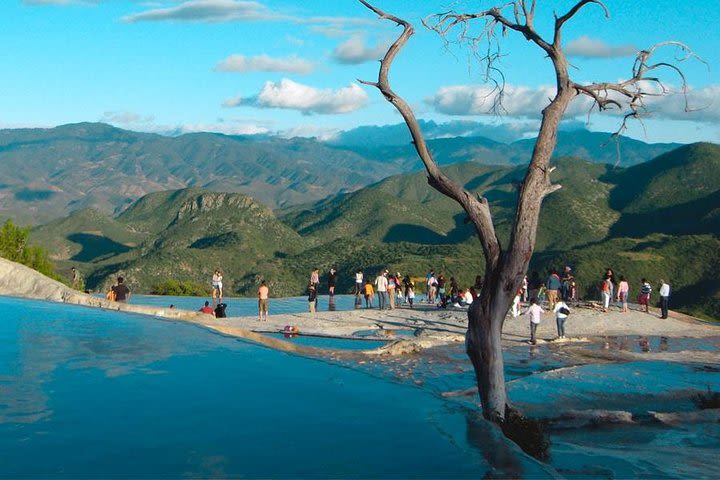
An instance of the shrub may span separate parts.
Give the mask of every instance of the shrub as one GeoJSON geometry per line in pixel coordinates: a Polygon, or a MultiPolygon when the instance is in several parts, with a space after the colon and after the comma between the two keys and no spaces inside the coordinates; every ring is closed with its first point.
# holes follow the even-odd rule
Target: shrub
{"type": "Polygon", "coordinates": [[[151,294],[175,296],[207,296],[211,293],[208,287],[203,284],[196,283],[188,281],[180,281],[171,279],[155,285],[152,287],[151,294]]]}
{"type": "Polygon", "coordinates": [[[53,265],[49,259],[47,251],[42,247],[35,245],[28,245],[28,240],[30,227],[20,227],[15,225],[9,218],[3,225],[0,231],[0,256],[12,261],[25,265],[53,279],[65,282],[65,280],[55,273],[53,265]]]}

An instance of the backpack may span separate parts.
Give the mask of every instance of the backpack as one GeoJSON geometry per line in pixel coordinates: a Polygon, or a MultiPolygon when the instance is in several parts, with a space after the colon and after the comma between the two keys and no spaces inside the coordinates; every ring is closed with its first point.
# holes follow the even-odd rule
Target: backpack
{"type": "Polygon", "coordinates": [[[569,315],[570,314],[570,310],[569,309],[565,307],[562,307],[557,311],[561,314],[565,315],[569,315]]]}

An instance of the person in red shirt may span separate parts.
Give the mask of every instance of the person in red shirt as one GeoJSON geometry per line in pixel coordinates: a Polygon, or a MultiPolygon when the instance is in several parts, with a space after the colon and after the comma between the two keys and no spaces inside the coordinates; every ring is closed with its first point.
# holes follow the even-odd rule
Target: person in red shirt
{"type": "Polygon", "coordinates": [[[206,314],[211,314],[209,315],[215,316],[215,312],[211,306],[210,308],[209,301],[205,301],[204,305],[199,311],[206,314]]]}

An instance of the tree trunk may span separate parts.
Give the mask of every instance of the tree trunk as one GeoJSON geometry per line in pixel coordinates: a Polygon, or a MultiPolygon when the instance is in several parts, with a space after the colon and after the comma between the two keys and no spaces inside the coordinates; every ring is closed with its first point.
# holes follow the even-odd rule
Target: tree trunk
{"type": "Polygon", "coordinates": [[[501,266],[497,266],[494,271],[486,271],[485,280],[479,298],[471,304],[468,314],[468,330],[466,334],[466,351],[473,365],[476,375],[476,379],[481,400],[483,416],[487,419],[499,424],[503,421],[508,403],[504,376],[504,362],[502,348],[502,327],[512,298],[501,280],[501,266]]]}

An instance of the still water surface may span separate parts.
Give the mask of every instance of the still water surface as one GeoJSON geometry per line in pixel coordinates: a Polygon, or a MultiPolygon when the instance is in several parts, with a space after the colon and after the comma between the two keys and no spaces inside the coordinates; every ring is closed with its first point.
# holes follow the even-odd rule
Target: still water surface
{"type": "Polygon", "coordinates": [[[13,477],[95,476],[146,477],[170,476],[329,477],[482,477],[489,468],[478,446],[468,440],[468,410],[418,388],[345,367],[286,354],[211,333],[188,324],[170,322],[144,316],[0,297],[0,445],[0,476],[13,477]]]}
{"type": "MultiPolygon", "coordinates": [[[[553,346],[518,346],[504,351],[510,399],[526,413],[548,419],[575,410],[604,409],[629,411],[633,416],[632,424],[571,426],[562,422],[550,424],[551,456],[548,467],[530,460],[477,417],[476,396],[443,398],[445,392],[463,390],[474,384],[474,374],[460,344],[431,350],[422,355],[338,363],[294,356],[203,330],[197,326],[138,315],[0,297],[0,477],[82,477],[114,476],[135,478],[180,477],[244,477],[481,478],[491,471],[497,477],[544,478],[554,469],[565,478],[717,478],[720,423],[692,423],[670,426],[653,422],[647,411],[680,412],[694,410],[692,399],[697,392],[720,390],[720,368],[716,365],[646,361],[588,364],[553,346]]],[[[629,349],[670,351],[719,351],[720,339],[612,338],[609,351],[629,349]]],[[[134,303],[170,304],[193,310],[204,302],[201,298],[133,297],[134,303]]],[[[271,299],[271,313],[304,311],[306,299],[271,299]]],[[[255,315],[255,299],[227,299],[231,315],[255,315]]],[[[349,348],[346,340],[299,337],[293,340],[321,347],[314,342],[337,341],[336,348],[349,348]]],[[[336,308],[353,309],[353,297],[346,305],[338,295],[336,308]]],[[[608,348],[601,343],[587,349],[608,348]]],[[[363,347],[372,341],[359,340],[363,347]]]]}

